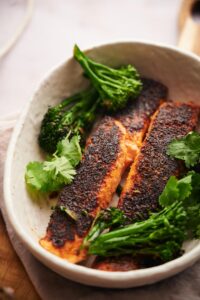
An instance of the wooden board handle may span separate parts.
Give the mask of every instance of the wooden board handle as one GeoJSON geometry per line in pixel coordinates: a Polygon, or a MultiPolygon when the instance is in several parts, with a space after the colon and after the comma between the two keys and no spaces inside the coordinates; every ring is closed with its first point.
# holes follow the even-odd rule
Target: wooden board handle
{"type": "Polygon", "coordinates": [[[200,55],[200,1],[198,0],[183,0],[182,6],[180,11],[179,20],[179,26],[180,34],[179,39],[178,46],[186,50],[188,50],[200,55]]]}

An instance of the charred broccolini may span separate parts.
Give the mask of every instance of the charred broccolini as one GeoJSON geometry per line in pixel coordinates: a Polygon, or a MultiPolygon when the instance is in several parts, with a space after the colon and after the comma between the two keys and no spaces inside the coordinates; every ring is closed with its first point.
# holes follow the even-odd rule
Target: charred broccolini
{"type": "Polygon", "coordinates": [[[185,177],[179,180],[172,176],[169,180],[164,190],[159,199],[160,204],[163,208],[160,212],[151,214],[147,220],[137,222],[129,225],[125,225],[125,219],[122,212],[118,209],[114,209],[103,212],[97,219],[93,227],[84,241],[83,246],[88,248],[89,254],[93,254],[101,256],[115,256],[127,254],[138,255],[146,255],[155,257],[164,261],[168,261],[181,254],[183,241],[190,237],[199,238],[200,234],[200,203],[199,199],[200,185],[200,174],[196,173],[192,171],[185,177]],[[111,226],[111,231],[107,233],[102,233],[103,230],[111,226]],[[112,226],[118,225],[118,229],[112,228],[112,226]]]}
{"type": "Polygon", "coordinates": [[[102,64],[98,63],[91,59],[87,56],[75,45],[74,50],[74,55],[75,59],[79,62],[83,69],[85,73],[90,79],[92,84],[99,93],[101,100],[101,105],[107,109],[113,111],[120,109],[126,106],[129,97],[133,96],[137,96],[141,90],[142,84],[139,78],[139,75],[137,71],[132,65],[128,65],[117,69],[112,68],[102,64]]]}
{"type": "Polygon", "coordinates": [[[92,87],[85,91],[68,98],[61,103],[54,107],[49,108],[43,119],[39,136],[39,144],[42,149],[49,153],[53,153],[56,149],[57,143],[65,137],[70,132],[72,137],[76,133],[80,134],[83,142],[86,133],[94,121],[101,107],[112,112],[125,106],[130,96],[133,97],[138,95],[142,87],[142,83],[136,70],[133,66],[129,65],[118,69],[111,68],[102,64],[97,63],[89,58],[76,46],[74,48],[74,58],[79,62],[88,78],[91,80],[92,87]]]}
{"type": "Polygon", "coordinates": [[[62,102],[56,106],[49,108],[44,117],[42,121],[39,137],[38,139],[40,147],[48,153],[54,153],[56,150],[56,146],[58,142],[66,137],[70,132],[70,136],[80,134],[83,140],[85,135],[86,131],[90,126],[94,120],[97,114],[98,97],[98,93],[92,88],[89,89],[66,99],[62,102]]]}

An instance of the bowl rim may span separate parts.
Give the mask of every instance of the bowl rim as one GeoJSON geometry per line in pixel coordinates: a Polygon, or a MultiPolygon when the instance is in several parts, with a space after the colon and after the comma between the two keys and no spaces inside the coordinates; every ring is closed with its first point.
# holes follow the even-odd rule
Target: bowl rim
{"type": "MultiPolygon", "coordinates": [[[[54,67],[44,76],[37,86],[32,96],[24,108],[17,122],[12,134],[8,148],[6,157],[4,173],[4,182],[3,186],[4,192],[4,199],[5,209],[8,220],[16,234],[34,256],[46,265],[59,273],[58,268],[63,273],[65,269],[72,273],[86,276],[91,278],[94,277],[101,280],[105,280],[109,283],[115,283],[138,280],[143,279],[149,279],[159,274],[160,278],[155,280],[156,281],[171,276],[188,267],[200,258],[200,245],[198,245],[189,252],[180,257],[161,265],[145,269],[133,270],[125,272],[110,272],[88,268],[84,266],[73,264],[47,251],[31,238],[16,217],[12,199],[11,186],[11,175],[10,177],[15,146],[31,104],[34,100],[36,95],[45,84],[48,79],[68,61],[72,59],[72,55],[54,67]],[[166,272],[170,274],[165,277],[166,272]]],[[[127,44],[150,46],[163,49],[164,50],[169,50],[190,58],[200,63],[200,59],[197,55],[185,50],[179,49],[178,47],[156,42],[139,40],[125,41],[112,41],[104,44],[96,45],[84,51],[90,51],[103,46],[113,46],[121,44],[127,44]]]]}

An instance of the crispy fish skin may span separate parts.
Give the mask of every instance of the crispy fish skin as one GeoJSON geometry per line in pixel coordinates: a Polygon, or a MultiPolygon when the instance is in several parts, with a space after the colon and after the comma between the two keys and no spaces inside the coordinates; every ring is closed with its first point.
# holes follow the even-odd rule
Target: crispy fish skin
{"type": "Polygon", "coordinates": [[[110,117],[105,117],[100,123],[96,130],[88,141],[85,153],[74,180],[72,184],[64,188],[59,197],[58,206],[64,206],[77,217],[75,221],[57,207],[51,217],[47,230],[46,236],[40,240],[40,244],[49,251],[74,263],[84,260],[87,251],[80,249],[83,239],[88,232],[95,217],[100,210],[106,208],[109,204],[116,189],[121,179],[122,174],[127,167],[133,160],[137,153],[150,122],[150,115],[152,114],[167,95],[167,90],[163,85],[152,80],[145,79],[143,90],[141,94],[128,109],[123,110],[120,114],[116,114],[110,117]]]}
{"type": "MultiPolygon", "coordinates": [[[[144,219],[148,218],[150,211],[155,211],[159,208],[158,199],[164,188],[170,176],[180,174],[181,164],[175,159],[169,157],[166,153],[167,146],[172,139],[182,137],[191,131],[195,129],[198,124],[199,111],[199,107],[193,104],[169,103],[163,103],[153,116],[146,138],[131,168],[119,200],[118,208],[122,209],[131,220],[144,219]]],[[[131,256],[121,256],[95,260],[92,267],[96,269],[107,271],[127,271],[149,266],[153,266],[156,262],[148,258],[140,257],[134,258],[131,256]]]]}

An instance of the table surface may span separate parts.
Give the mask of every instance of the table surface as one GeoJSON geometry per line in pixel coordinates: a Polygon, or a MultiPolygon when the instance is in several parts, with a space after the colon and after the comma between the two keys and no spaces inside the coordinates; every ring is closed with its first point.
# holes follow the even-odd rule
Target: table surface
{"type": "MultiPolygon", "coordinates": [[[[94,45],[108,42],[112,40],[127,40],[146,39],[175,45],[177,41],[177,20],[178,10],[180,6],[181,0],[100,0],[78,0],[74,1],[68,0],[35,0],[35,4],[31,21],[18,42],[7,55],[0,59],[0,117],[20,111],[31,97],[34,91],[44,74],[55,65],[64,60],[72,54],[73,45],[76,43],[83,49],[94,45]]],[[[20,261],[16,255],[9,241],[1,215],[0,216],[0,285],[7,285],[15,288],[16,299],[24,300],[22,299],[37,300],[39,298],[26,274],[24,269],[20,261]]],[[[25,14],[27,1],[23,0],[2,0],[0,3],[0,50],[13,34],[25,14]]]]}
{"type": "Polygon", "coordinates": [[[11,287],[14,292],[14,299],[21,300],[26,300],[24,299],[33,300],[38,300],[40,299],[33,286],[27,275],[25,270],[22,264],[14,250],[11,244],[6,231],[4,222],[0,212],[0,287],[11,287]]]}

